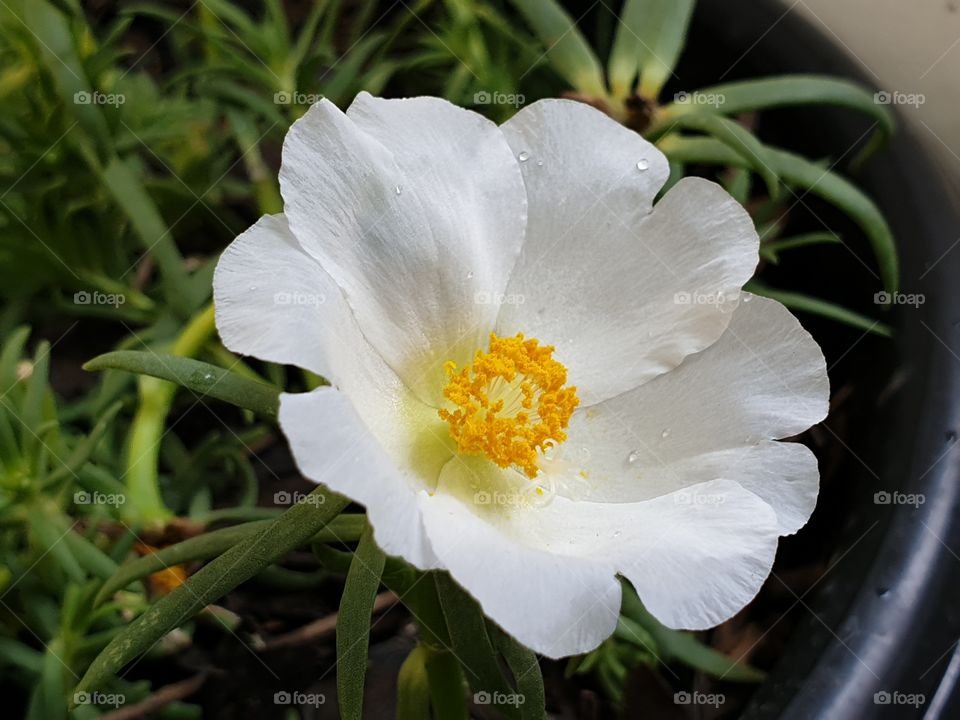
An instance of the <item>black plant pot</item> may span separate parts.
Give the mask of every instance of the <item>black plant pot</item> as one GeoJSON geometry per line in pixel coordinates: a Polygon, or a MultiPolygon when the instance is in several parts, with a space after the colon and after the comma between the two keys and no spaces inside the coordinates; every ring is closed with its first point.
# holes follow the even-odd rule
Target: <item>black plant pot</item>
{"type": "MultiPolygon", "coordinates": [[[[854,178],[885,213],[899,242],[904,292],[924,294],[925,302],[919,308],[903,307],[889,314],[897,336],[886,350],[858,361],[886,366],[879,374],[898,379],[888,401],[872,405],[863,426],[866,435],[849,440],[843,474],[849,505],[834,524],[841,529],[826,574],[799,604],[805,609],[784,654],[745,711],[745,718],[960,718],[960,454],[956,440],[960,419],[960,243],[960,205],[956,186],[938,170],[917,137],[927,131],[901,112],[899,130],[892,143],[854,178]],[[923,505],[875,503],[876,491],[922,495],[923,505]],[[923,703],[909,704],[911,695],[923,695],[923,703]]],[[[701,0],[693,22],[688,53],[709,53],[713,76],[695,79],[716,83],[718,68],[734,67],[723,80],[787,73],[827,73],[874,85],[857,61],[839,50],[823,28],[808,23],[786,3],[749,0],[701,0]]],[[[828,152],[835,156],[861,141],[869,123],[846,110],[803,110],[800,123],[791,119],[794,139],[806,153],[828,152]],[[815,124],[803,125],[805,112],[815,112],[815,124]]],[[[872,283],[832,277],[828,268],[811,267],[805,271],[824,274],[832,286],[848,287],[849,300],[874,315],[877,310],[866,297],[872,283]]],[[[685,89],[696,89],[681,65],[677,74],[685,89]]]]}

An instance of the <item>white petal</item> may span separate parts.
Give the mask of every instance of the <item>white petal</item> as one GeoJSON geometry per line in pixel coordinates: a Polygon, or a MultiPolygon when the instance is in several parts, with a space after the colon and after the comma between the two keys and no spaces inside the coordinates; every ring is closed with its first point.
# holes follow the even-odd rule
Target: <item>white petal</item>
{"type": "Polygon", "coordinates": [[[611,565],[589,559],[562,556],[517,542],[451,496],[439,493],[435,496],[421,498],[423,519],[430,541],[443,564],[460,584],[479,601],[485,613],[512,636],[538,653],[555,658],[586,652],[594,648],[614,631],[620,609],[620,588],[611,565]]]}
{"type": "Polygon", "coordinates": [[[504,336],[522,332],[557,347],[556,357],[567,365],[584,407],[633,388],[679,364],[685,356],[702,350],[720,337],[737,303],[738,291],[756,269],[759,241],[748,213],[718,185],[695,177],[680,181],[650,210],[654,197],[668,176],[667,160],[654,146],[593,108],[571,101],[537,101],[502,126],[513,149],[531,154],[521,168],[530,205],[526,241],[503,300],[497,331],[504,336]]]}
{"type": "MultiPolygon", "coordinates": [[[[409,427],[404,423],[411,418],[391,411],[389,404],[381,403],[379,417],[368,408],[364,418],[344,392],[323,386],[310,393],[281,395],[279,419],[300,471],[308,478],[365,505],[376,541],[386,553],[402,557],[422,570],[440,567],[424,533],[417,502],[418,495],[424,492],[421,476],[415,470],[418,462],[424,462],[423,458],[414,458],[414,443],[409,427]],[[375,425],[379,437],[375,437],[368,423],[382,421],[375,425]],[[397,462],[404,454],[409,458],[404,465],[397,462]]],[[[420,402],[413,400],[406,413],[417,414],[420,402]]],[[[439,467],[433,469],[433,478],[438,475],[439,467]]]]}
{"type": "Polygon", "coordinates": [[[738,480],[771,503],[781,515],[781,530],[793,533],[812,511],[818,484],[815,460],[803,451],[768,440],[796,435],[827,416],[830,386],[821,349],[784,306],[771,300],[746,294],[725,334],[706,350],[685,360],[678,368],[630,392],[574,414],[563,449],[573,469],[586,471],[587,481],[572,480],[562,492],[585,499],[626,502],[655,497],[698,482],[724,477],[738,480]]]}
{"type": "Polygon", "coordinates": [[[751,600],[770,571],[776,550],[778,535],[776,514],[764,501],[732,480],[714,480],[642,502],[628,503],[577,502],[558,495],[542,504],[531,504],[524,492],[529,483],[521,475],[476,458],[458,458],[449,462],[441,472],[440,493],[422,501],[424,521],[433,546],[452,575],[480,601],[486,613],[522,642],[552,657],[591,649],[613,629],[608,620],[619,608],[611,581],[616,572],[631,580],[649,610],[669,626],[702,630],[730,618],[751,600]]]}
{"type": "Polygon", "coordinates": [[[223,342],[230,350],[271,362],[295,365],[329,377],[332,369],[327,349],[330,330],[340,326],[342,313],[350,313],[342,299],[340,290],[314,259],[305,253],[291,233],[283,215],[267,215],[235,239],[223,253],[217,265],[213,283],[217,326],[223,342]]]}
{"type": "MultiPolygon", "coordinates": [[[[775,558],[778,539],[777,517],[769,505],[731,480],[716,480],[637,504],[597,504],[595,516],[578,528],[591,552],[612,559],[621,573],[633,584],[647,609],[664,624],[672,628],[698,630],[710,628],[732,617],[752,600],[768,575],[775,558]]],[[[583,513],[574,502],[574,513],[583,513]]]]}
{"type": "Polygon", "coordinates": [[[519,251],[526,220],[526,200],[518,165],[499,128],[479,115],[434,98],[380,101],[362,92],[345,115],[327,100],[314,105],[291,129],[285,138],[280,179],[286,214],[296,237],[343,289],[365,336],[413,390],[424,400],[439,403],[445,382],[442,366],[446,360],[468,361],[477,348],[485,347],[498,308],[483,297],[502,293],[519,251]]]}

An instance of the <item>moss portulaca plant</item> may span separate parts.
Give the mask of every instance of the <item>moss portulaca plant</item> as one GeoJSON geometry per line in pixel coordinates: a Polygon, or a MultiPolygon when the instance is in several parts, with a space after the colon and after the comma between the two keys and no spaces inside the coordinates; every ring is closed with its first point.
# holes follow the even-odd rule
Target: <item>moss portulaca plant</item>
{"type": "Polygon", "coordinates": [[[480,602],[487,615],[524,644],[552,658],[586,652],[612,633],[620,610],[619,573],[633,584],[648,609],[668,627],[707,629],[733,615],[755,595],[771,569],[779,536],[795,532],[810,516],[819,489],[816,459],[803,445],[776,441],[798,434],[827,415],[828,381],[823,357],[816,343],[780,303],[741,291],[757,265],[759,240],[748,214],[723,188],[702,179],[683,179],[654,203],[668,176],[668,162],[652,144],[586,104],[560,100],[536,101],[501,126],[437,98],[383,100],[361,93],[345,114],[323,100],[292,126],[284,144],[280,177],[285,213],[263,218],[228,247],[214,277],[218,330],[229,349],[269,361],[296,365],[326,377],[331,385],[281,397],[280,422],[303,474],[365,505],[378,545],[423,570],[444,569],[480,602]]]}

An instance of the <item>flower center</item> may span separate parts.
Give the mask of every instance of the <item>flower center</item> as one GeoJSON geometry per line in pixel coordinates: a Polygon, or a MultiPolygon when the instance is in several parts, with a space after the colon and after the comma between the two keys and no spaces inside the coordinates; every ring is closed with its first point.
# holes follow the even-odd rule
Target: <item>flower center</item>
{"type": "Polygon", "coordinates": [[[567,368],[552,358],[554,347],[540,345],[537,339],[526,339],[519,333],[513,338],[502,338],[491,332],[488,352],[477,350],[472,363],[458,370],[453,360],[444,365],[449,380],[442,393],[456,406],[454,410],[440,409],[438,415],[449,423],[451,435],[462,453],[484,455],[501,468],[514,466],[533,479],[538,473],[538,454],[566,440],[565,430],[579,401],[575,387],[566,387],[567,368]]]}

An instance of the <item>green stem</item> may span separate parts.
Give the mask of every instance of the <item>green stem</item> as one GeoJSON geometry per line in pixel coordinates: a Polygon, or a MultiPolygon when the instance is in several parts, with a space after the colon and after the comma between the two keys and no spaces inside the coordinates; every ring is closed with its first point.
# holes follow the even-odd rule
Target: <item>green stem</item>
{"type": "Polygon", "coordinates": [[[459,661],[450,651],[432,652],[426,662],[426,670],[428,678],[431,700],[436,717],[446,720],[468,720],[469,716],[465,687],[465,680],[459,661]]]}
{"type": "MultiPolygon", "coordinates": [[[[126,483],[128,497],[124,509],[127,521],[138,524],[162,524],[174,514],[164,504],[159,487],[159,451],[167,416],[177,389],[176,385],[170,382],[151,377],[143,376],[138,380],[139,400],[138,409],[132,421],[127,450],[126,483]]],[[[171,353],[182,357],[194,357],[215,333],[214,309],[211,303],[194,316],[172,346],[171,353]]]]}

